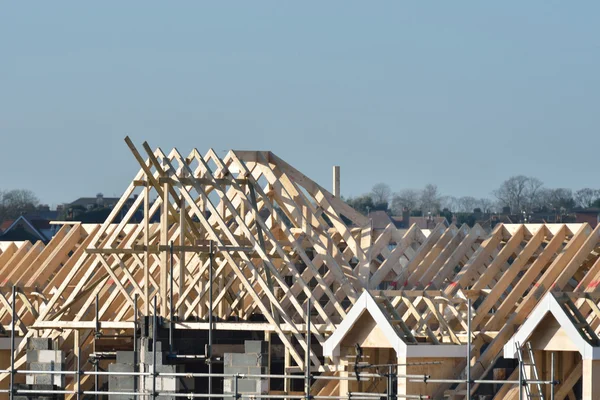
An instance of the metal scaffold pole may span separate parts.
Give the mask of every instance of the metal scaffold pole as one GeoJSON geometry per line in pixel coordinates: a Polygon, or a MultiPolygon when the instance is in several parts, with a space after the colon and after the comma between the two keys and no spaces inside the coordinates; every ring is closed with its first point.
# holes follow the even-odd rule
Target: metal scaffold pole
{"type": "Polygon", "coordinates": [[[76,377],[77,380],[76,385],[76,389],[77,393],[76,396],[77,400],[80,400],[81,392],[81,350],[80,335],[80,331],[76,330],[78,331],[75,331],[76,338],[75,342],[75,346],[77,346],[77,350],[76,377]]]}
{"type": "MultiPolygon", "coordinates": [[[[133,341],[133,349],[134,367],[134,371],[137,372],[139,371],[138,360],[138,345],[137,341],[138,313],[138,296],[137,292],[134,296],[134,318],[133,341]]],[[[138,391],[138,378],[134,376],[134,391],[138,391]]]]}
{"type": "MultiPolygon", "coordinates": [[[[94,338],[94,353],[96,349],[96,341],[100,334],[99,310],[99,297],[96,292],[95,301],[95,320],[96,330],[94,338]]],[[[99,360],[100,359],[96,358],[94,363],[94,367],[96,374],[94,378],[94,386],[96,394],[94,396],[96,400],[98,400],[98,396],[97,392],[99,391],[99,376],[98,374],[99,360]]]]}
{"type": "Polygon", "coordinates": [[[234,400],[238,400],[240,398],[238,386],[239,375],[235,373],[234,378],[233,386],[234,392],[234,400]]]}
{"type": "Polygon", "coordinates": [[[152,363],[152,397],[156,398],[157,395],[156,390],[156,367],[157,345],[157,296],[155,295],[153,299],[153,317],[152,328],[153,332],[152,341],[153,352],[152,363]]]}
{"type": "Polygon", "coordinates": [[[311,310],[311,300],[309,297],[307,300],[306,313],[307,313],[306,322],[306,345],[305,368],[305,396],[306,400],[310,400],[311,372],[311,367],[310,369],[311,362],[310,358],[311,346],[311,320],[310,316],[311,310]]]}
{"type": "Polygon", "coordinates": [[[174,242],[171,240],[169,247],[170,263],[170,276],[169,299],[169,356],[174,355],[173,336],[174,309],[173,306],[174,283],[173,274],[174,267],[173,265],[174,261],[173,257],[174,249],[174,242]]]}
{"type": "Polygon", "coordinates": [[[522,394],[523,392],[523,369],[522,362],[519,358],[518,365],[518,398],[519,400],[523,400],[522,394]]]}
{"type": "Polygon", "coordinates": [[[471,311],[471,298],[468,298],[467,303],[467,354],[466,359],[467,357],[467,374],[466,378],[467,382],[467,400],[471,400],[471,318],[472,320],[471,311]]]}
{"type": "MultiPolygon", "coordinates": [[[[206,360],[208,363],[208,370],[209,374],[212,374],[212,356],[213,334],[213,265],[214,253],[213,242],[214,241],[210,240],[209,247],[209,307],[208,314],[209,324],[208,341],[207,356],[206,360]]],[[[208,394],[212,396],[212,377],[208,377],[208,394]]]]}
{"type": "Polygon", "coordinates": [[[10,390],[9,394],[10,400],[13,400],[14,396],[14,389],[15,361],[14,357],[15,347],[15,327],[17,318],[16,317],[16,306],[15,308],[16,290],[14,285],[12,286],[11,313],[11,338],[10,365],[10,390]]]}
{"type": "Polygon", "coordinates": [[[388,387],[387,400],[392,400],[392,395],[394,388],[393,380],[392,376],[393,368],[391,365],[388,368],[388,387]]]}
{"type": "Polygon", "coordinates": [[[555,353],[551,351],[551,378],[552,382],[550,386],[550,400],[554,400],[555,396],[555,376],[554,367],[555,369],[554,361],[555,353]]]}

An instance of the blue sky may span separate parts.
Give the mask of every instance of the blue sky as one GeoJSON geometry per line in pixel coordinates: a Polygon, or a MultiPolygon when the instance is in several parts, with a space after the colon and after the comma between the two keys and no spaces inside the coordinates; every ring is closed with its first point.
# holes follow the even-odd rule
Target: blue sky
{"type": "Polygon", "coordinates": [[[342,195],[364,194],[377,182],[387,182],[394,191],[435,183],[446,195],[486,197],[507,177],[517,174],[536,176],[549,187],[600,188],[597,159],[600,148],[600,3],[552,1],[504,2],[251,2],[53,2],[3,2],[0,11],[0,144],[5,168],[0,171],[0,189],[26,188],[34,191],[43,202],[55,204],[102,192],[107,196],[121,194],[138,169],[122,138],[129,134],[137,145],[147,140],[152,147],[207,150],[249,149],[271,150],[322,185],[331,187],[331,165],[342,165],[342,195]]]}

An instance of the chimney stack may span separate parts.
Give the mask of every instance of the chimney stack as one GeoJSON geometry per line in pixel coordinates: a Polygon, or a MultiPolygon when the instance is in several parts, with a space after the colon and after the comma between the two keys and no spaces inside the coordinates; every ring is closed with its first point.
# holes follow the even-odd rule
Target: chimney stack
{"type": "Polygon", "coordinates": [[[340,166],[333,166],[333,192],[334,196],[339,198],[340,196],[340,166]]]}
{"type": "Polygon", "coordinates": [[[402,214],[402,223],[404,228],[409,228],[410,220],[410,211],[408,207],[403,207],[402,214]]]}

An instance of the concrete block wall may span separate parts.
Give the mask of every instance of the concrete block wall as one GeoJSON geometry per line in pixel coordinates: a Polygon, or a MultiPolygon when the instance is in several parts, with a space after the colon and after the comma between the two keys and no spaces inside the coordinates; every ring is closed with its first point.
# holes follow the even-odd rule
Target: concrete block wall
{"type": "MultiPolygon", "coordinates": [[[[108,378],[108,388],[110,392],[134,392],[136,389],[136,377],[132,376],[114,375],[110,375],[108,378]]],[[[117,351],[117,363],[109,364],[108,369],[109,372],[135,372],[136,369],[133,361],[133,357],[131,357],[131,362],[119,362],[123,355],[119,353],[131,353],[133,356],[133,352],[127,352],[117,351]]],[[[109,400],[135,400],[137,396],[131,395],[109,395],[109,400]]]]}
{"type": "MultiPolygon", "coordinates": [[[[177,392],[178,389],[180,389],[177,378],[173,377],[156,377],[156,391],[177,392]]],[[[181,372],[176,365],[156,365],[156,372],[161,373],[172,373],[181,372]]],[[[148,377],[145,381],[144,387],[145,391],[152,391],[152,378],[148,377]]],[[[152,371],[152,365],[148,365],[149,371],[152,371]]]]}
{"type": "MultiPolygon", "coordinates": [[[[152,377],[144,377],[138,378],[133,376],[115,375],[109,377],[109,391],[114,392],[131,392],[135,390],[152,391],[152,377]]],[[[115,363],[109,365],[109,371],[118,372],[134,372],[136,368],[134,361],[134,353],[130,351],[118,351],[115,363]]],[[[181,379],[176,377],[156,377],[156,390],[159,391],[176,393],[182,389],[181,379]]],[[[160,344],[157,348],[157,359],[156,372],[161,373],[179,373],[184,371],[182,366],[175,365],[163,364],[163,360],[166,360],[165,354],[159,351],[160,344]]],[[[140,356],[140,370],[146,372],[152,372],[153,368],[152,361],[152,352],[148,352],[147,347],[143,347],[144,351],[140,356]]],[[[110,395],[108,400],[136,400],[136,396],[130,395],[110,395]]],[[[185,383],[188,388],[193,388],[193,380],[187,379],[185,383]]],[[[162,396],[161,398],[170,398],[162,396]]]]}
{"type": "MultiPolygon", "coordinates": [[[[61,351],[52,349],[52,343],[51,339],[45,338],[30,338],[27,343],[26,352],[26,364],[27,370],[36,371],[65,371],[65,354],[61,351]]],[[[65,386],[65,375],[51,374],[26,374],[26,385],[19,385],[19,389],[38,390],[64,390],[65,386]]],[[[15,400],[63,399],[65,395],[48,395],[50,394],[38,395],[33,394],[25,396],[15,396],[15,400]]]]}
{"type": "MultiPolygon", "coordinates": [[[[245,349],[244,353],[224,353],[224,374],[240,374],[263,375],[268,373],[267,369],[268,365],[268,356],[267,343],[263,341],[246,340],[245,343],[245,349]]],[[[253,393],[268,394],[268,379],[254,378],[238,378],[238,393],[253,393]]],[[[234,378],[225,378],[223,381],[223,393],[234,393],[234,378]]]]}
{"type": "MultiPolygon", "coordinates": [[[[26,354],[27,369],[35,371],[60,371],[65,370],[65,359],[63,351],[45,350],[28,350],[26,354]]],[[[39,384],[50,385],[54,385],[58,387],[65,387],[65,376],[63,375],[50,374],[46,375],[40,374],[26,374],[26,383],[32,385],[39,384]]]]}
{"type": "MultiPolygon", "coordinates": [[[[114,391],[127,392],[136,390],[152,392],[152,377],[115,376],[109,376],[109,391],[114,391]]],[[[193,390],[194,386],[194,380],[189,378],[184,378],[174,377],[156,377],[156,391],[171,392],[175,393],[180,392],[186,387],[193,390]]],[[[140,339],[140,350],[138,356],[139,372],[153,372],[153,362],[152,339],[144,337],[140,339]]],[[[168,353],[162,351],[162,342],[156,341],[156,372],[161,373],[181,373],[185,372],[184,366],[180,365],[169,364],[168,353]]],[[[115,363],[109,365],[109,371],[120,372],[132,372],[136,371],[134,352],[130,351],[117,351],[115,363]]],[[[137,396],[127,395],[110,395],[108,400],[137,400],[137,396]]],[[[175,397],[161,396],[161,399],[171,399],[175,400],[175,397]]]]}

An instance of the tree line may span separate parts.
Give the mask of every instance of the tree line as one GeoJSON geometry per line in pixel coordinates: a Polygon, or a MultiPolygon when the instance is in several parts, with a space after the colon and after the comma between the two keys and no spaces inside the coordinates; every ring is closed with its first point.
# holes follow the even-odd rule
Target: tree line
{"type": "MultiPolygon", "coordinates": [[[[477,198],[470,196],[458,197],[443,195],[435,184],[428,184],[420,189],[403,189],[395,193],[387,183],[376,183],[368,194],[346,199],[348,204],[365,215],[372,211],[382,210],[394,215],[402,215],[404,210],[408,210],[412,216],[425,215],[445,215],[449,213],[460,214],[467,214],[476,212],[514,214],[542,212],[568,213],[579,208],[583,209],[595,207],[600,208],[600,189],[584,188],[574,191],[567,188],[547,188],[539,178],[517,175],[509,178],[491,193],[492,197],[477,198]]],[[[6,191],[0,190],[0,221],[13,219],[36,211],[40,203],[36,195],[31,190],[18,189],[6,191]]]]}
{"type": "Polygon", "coordinates": [[[594,207],[600,208],[600,189],[584,188],[574,191],[567,188],[550,188],[544,187],[543,182],[537,178],[520,175],[509,177],[491,193],[491,197],[478,198],[469,196],[458,197],[443,195],[435,184],[428,184],[420,189],[403,189],[395,193],[387,183],[376,183],[368,194],[349,198],[345,201],[362,214],[367,214],[372,211],[382,210],[394,215],[402,215],[404,210],[408,210],[411,215],[431,215],[448,213],[495,213],[514,214],[544,212],[552,212],[564,214],[571,212],[576,209],[584,209],[594,207]]]}
{"type": "Polygon", "coordinates": [[[0,221],[15,219],[22,215],[35,212],[39,204],[39,200],[33,192],[29,190],[19,189],[4,191],[0,190],[0,221]]]}

